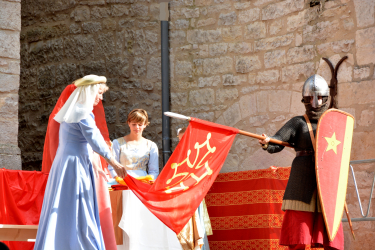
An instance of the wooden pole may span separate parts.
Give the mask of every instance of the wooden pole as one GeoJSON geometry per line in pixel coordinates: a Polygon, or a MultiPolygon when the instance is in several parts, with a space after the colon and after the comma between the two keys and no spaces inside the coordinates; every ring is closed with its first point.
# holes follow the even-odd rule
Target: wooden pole
{"type": "Polygon", "coordinates": [[[351,220],[347,206],[347,204],[345,201],[344,206],[346,214],[349,224],[352,235],[355,241],[354,229],[353,231],[353,229],[351,220]]]}
{"type": "MultiPolygon", "coordinates": [[[[239,134],[247,136],[261,140],[264,140],[266,137],[256,134],[248,132],[241,130],[239,130],[239,134]]],[[[289,143],[274,139],[270,138],[270,142],[276,144],[278,144],[284,146],[293,148],[289,143]]]]}

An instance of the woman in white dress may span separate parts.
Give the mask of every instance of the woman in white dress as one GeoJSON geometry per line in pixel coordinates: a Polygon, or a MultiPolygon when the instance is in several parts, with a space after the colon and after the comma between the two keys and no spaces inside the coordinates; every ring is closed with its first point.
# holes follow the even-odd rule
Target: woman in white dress
{"type": "MultiPolygon", "coordinates": [[[[118,247],[119,250],[127,249],[136,250],[170,250],[175,249],[181,250],[181,246],[175,233],[166,226],[156,217],[152,214],[129,189],[123,192],[123,216],[118,226],[124,230],[124,245],[118,247]]],[[[159,174],[159,168],[158,149],[156,144],[142,136],[143,131],[149,123],[147,112],[142,109],[133,109],[128,116],[127,123],[130,129],[130,134],[113,141],[112,152],[116,160],[120,162],[125,168],[128,174],[134,177],[139,177],[149,175],[153,175],[155,180],[159,174]]],[[[108,168],[113,178],[117,173],[109,165],[108,168]]]]}

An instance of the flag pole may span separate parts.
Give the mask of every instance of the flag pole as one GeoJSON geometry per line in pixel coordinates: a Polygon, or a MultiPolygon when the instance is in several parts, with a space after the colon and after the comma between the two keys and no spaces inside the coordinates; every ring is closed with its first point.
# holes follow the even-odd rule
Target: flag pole
{"type": "MultiPolygon", "coordinates": [[[[177,113],[171,112],[164,112],[165,115],[170,117],[173,118],[190,121],[191,119],[190,117],[182,115],[177,113]]],[[[243,135],[257,139],[261,140],[266,139],[266,138],[267,137],[256,134],[248,132],[241,130],[239,130],[239,134],[243,135]]],[[[270,138],[270,142],[276,144],[278,144],[284,146],[293,148],[289,143],[274,139],[270,138]]]]}

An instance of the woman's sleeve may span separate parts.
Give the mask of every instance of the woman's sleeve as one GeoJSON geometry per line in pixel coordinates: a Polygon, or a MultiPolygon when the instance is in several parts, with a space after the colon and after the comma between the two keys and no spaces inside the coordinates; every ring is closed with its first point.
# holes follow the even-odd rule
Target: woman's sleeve
{"type": "MultiPolygon", "coordinates": [[[[112,156],[117,160],[115,161],[119,162],[120,148],[118,141],[119,140],[115,140],[113,141],[112,150],[112,156]]],[[[111,165],[109,163],[108,168],[108,169],[111,175],[111,177],[113,177],[117,176],[117,174],[111,165]]]]}
{"type": "Polygon", "coordinates": [[[153,141],[151,144],[150,157],[148,167],[148,174],[153,175],[155,179],[158,177],[159,173],[159,164],[158,149],[155,143],[153,141]]]}
{"type": "Polygon", "coordinates": [[[92,116],[90,114],[90,116],[86,118],[81,120],[78,124],[83,135],[90,145],[95,152],[107,159],[111,159],[111,153],[104,139],[96,125],[94,120],[92,116]]]}

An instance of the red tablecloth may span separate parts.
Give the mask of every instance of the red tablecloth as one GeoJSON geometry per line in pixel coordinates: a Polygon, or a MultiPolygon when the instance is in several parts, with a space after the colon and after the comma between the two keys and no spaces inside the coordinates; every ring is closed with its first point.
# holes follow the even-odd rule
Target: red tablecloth
{"type": "Polygon", "coordinates": [[[213,235],[208,237],[211,250],[228,249],[244,249],[248,250],[253,249],[287,249],[287,247],[279,246],[278,242],[283,218],[283,212],[281,209],[282,200],[290,172],[290,167],[286,168],[276,168],[272,167],[267,169],[261,170],[226,173],[219,174],[213,185],[206,196],[207,209],[210,217],[213,231],[213,235]]]}
{"type": "MultiPolygon", "coordinates": [[[[33,171],[25,171],[0,169],[0,224],[32,225],[38,225],[46,184],[47,183],[48,175],[41,172],[33,171]]],[[[19,249],[26,250],[34,248],[34,243],[30,242],[17,242],[13,241],[4,243],[12,250],[19,249]]]]}

